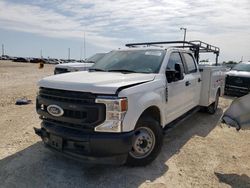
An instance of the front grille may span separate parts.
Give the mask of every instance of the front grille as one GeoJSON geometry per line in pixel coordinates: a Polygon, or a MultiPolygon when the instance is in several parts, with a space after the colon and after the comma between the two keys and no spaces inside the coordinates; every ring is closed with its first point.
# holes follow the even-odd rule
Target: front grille
{"type": "Polygon", "coordinates": [[[61,126],[70,127],[74,129],[89,129],[94,130],[94,127],[104,122],[106,114],[105,104],[98,104],[94,102],[96,97],[94,94],[82,92],[69,91],[53,89],[45,88],[40,88],[38,97],[37,98],[37,111],[41,118],[42,119],[61,126]],[[57,105],[61,107],[64,112],[62,116],[57,117],[52,115],[48,113],[47,108],[50,105],[57,105]]]}
{"type": "Polygon", "coordinates": [[[231,76],[227,76],[226,79],[226,85],[229,85],[241,87],[250,88],[250,78],[245,77],[231,76]]]}
{"type": "Polygon", "coordinates": [[[55,68],[54,73],[55,74],[60,74],[70,72],[67,68],[55,68]]]}
{"type": "Polygon", "coordinates": [[[81,104],[91,104],[95,103],[96,96],[93,94],[85,92],[69,91],[53,89],[45,88],[40,88],[39,92],[39,96],[43,97],[44,98],[58,101],[63,102],[81,104]]]}
{"type": "Polygon", "coordinates": [[[244,77],[232,76],[228,76],[226,77],[225,92],[227,94],[237,96],[242,96],[249,93],[250,91],[250,78],[244,77]]]}

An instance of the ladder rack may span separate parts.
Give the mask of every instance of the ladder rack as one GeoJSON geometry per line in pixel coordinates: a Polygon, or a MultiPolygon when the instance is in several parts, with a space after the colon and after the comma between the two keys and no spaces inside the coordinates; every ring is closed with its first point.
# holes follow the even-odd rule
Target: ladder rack
{"type": "MultiPolygon", "coordinates": [[[[194,52],[194,55],[198,63],[199,63],[199,54],[202,53],[214,53],[216,56],[216,66],[218,63],[218,58],[220,51],[221,50],[217,47],[201,41],[199,40],[195,40],[191,41],[171,41],[153,42],[135,43],[126,44],[125,46],[132,48],[138,47],[141,46],[145,47],[161,45],[165,44],[170,45],[172,45],[169,47],[180,48],[185,48],[190,50],[194,52]]],[[[158,47],[162,47],[164,46],[160,46],[158,47]]]]}

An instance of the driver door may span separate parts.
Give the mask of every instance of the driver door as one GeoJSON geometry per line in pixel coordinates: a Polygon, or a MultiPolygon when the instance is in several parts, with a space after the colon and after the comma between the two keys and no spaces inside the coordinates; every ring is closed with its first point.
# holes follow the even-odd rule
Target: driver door
{"type": "MultiPolygon", "coordinates": [[[[167,83],[168,99],[165,104],[165,116],[167,120],[167,124],[168,123],[174,120],[189,110],[190,110],[190,104],[192,101],[192,92],[187,85],[188,81],[189,83],[189,77],[184,72],[184,77],[181,79],[176,79],[173,81],[168,81],[168,79],[165,80],[169,83],[167,83]]],[[[172,70],[174,70],[176,66],[175,65],[175,64],[179,64],[182,68],[184,71],[184,65],[181,57],[179,52],[172,52],[170,55],[169,60],[167,65],[167,69],[172,70]]],[[[168,75],[165,76],[168,77],[168,75]]]]}

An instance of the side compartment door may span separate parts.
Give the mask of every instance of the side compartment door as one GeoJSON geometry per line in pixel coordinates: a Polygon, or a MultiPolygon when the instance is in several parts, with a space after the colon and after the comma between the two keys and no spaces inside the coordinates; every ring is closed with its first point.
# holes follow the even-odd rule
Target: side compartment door
{"type": "Polygon", "coordinates": [[[190,81],[190,77],[184,73],[184,65],[181,56],[179,52],[172,52],[170,55],[166,70],[166,77],[168,84],[167,82],[168,99],[165,104],[165,116],[167,120],[167,123],[172,122],[170,121],[174,120],[180,116],[188,110],[190,106],[190,101],[192,98],[192,91],[189,86],[189,84],[187,87],[187,82],[190,81]],[[179,70],[176,70],[176,63],[182,70],[182,76],[178,75],[179,70]],[[175,74],[174,79],[172,77],[171,79],[171,74],[175,74]]]}

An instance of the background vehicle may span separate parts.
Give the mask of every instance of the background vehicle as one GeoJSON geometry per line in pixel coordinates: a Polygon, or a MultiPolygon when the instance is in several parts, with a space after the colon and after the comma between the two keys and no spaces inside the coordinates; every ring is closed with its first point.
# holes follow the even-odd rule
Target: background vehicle
{"type": "Polygon", "coordinates": [[[85,71],[89,69],[89,67],[93,66],[94,64],[95,63],[102,58],[105,54],[106,53],[98,53],[94,55],[82,62],[77,62],[65,63],[58,65],[55,66],[54,74],[58,74],[70,72],[81,71],[85,71]]]}
{"type": "Polygon", "coordinates": [[[40,58],[34,58],[30,60],[30,63],[44,63],[45,65],[46,61],[40,58]]]}
{"type": "Polygon", "coordinates": [[[7,55],[2,55],[1,57],[0,55],[0,60],[13,60],[14,58],[7,55]]]}
{"type": "Polygon", "coordinates": [[[236,65],[227,73],[226,80],[225,90],[225,94],[229,95],[242,96],[249,93],[250,91],[250,62],[243,62],[236,65]]]}
{"type": "Polygon", "coordinates": [[[39,91],[36,108],[42,120],[41,129],[35,128],[35,132],[43,139],[45,145],[66,155],[88,161],[103,163],[127,164],[134,166],[146,165],[153,161],[160,151],[163,140],[163,129],[169,127],[176,121],[198,110],[202,107],[212,114],[216,112],[220,96],[224,94],[224,83],[225,77],[224,68],[217,66],[198,66],[199,54],[203,52],[215,52],[218,61],[219,48],[200,41],[187,42],[183,41],[171,41],[167,42],[141,43],[127,44],[129,48],[110,52],[101,59],[88,71],[51,76],[43,79],[39,82],[39,91]],[[157,45],[172,45],[175,47],[153,47],[157,45]]]}
{"type": "Polygon", "coordinates": [[[19,57],[16,58],[12,61],[17,62],[19,62],[28,63],[29,61],[27,58],[19,57]]]}

